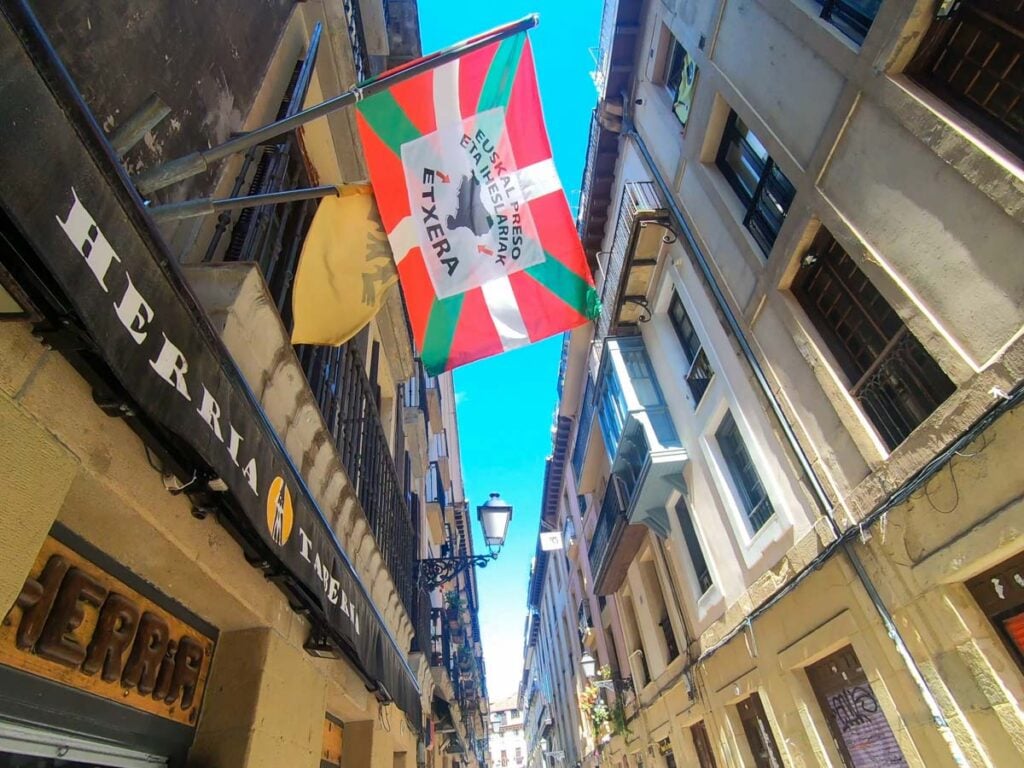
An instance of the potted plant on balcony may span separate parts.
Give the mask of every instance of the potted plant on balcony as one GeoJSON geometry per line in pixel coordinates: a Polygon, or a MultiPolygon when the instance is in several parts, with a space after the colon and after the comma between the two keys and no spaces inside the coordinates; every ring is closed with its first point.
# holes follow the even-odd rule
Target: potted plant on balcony
{"type": "Polygon", "coordinates": [[[475,660],[473,654],[472,649],[467,646],[463,646],[459,650],[457,655],[458,663],[461,673],[468,674],[473,671],[475,660]]]}
{"type": "Polygon", "coordinates": [[[465,605],[464,601],[460,597],[457,591],[453,590],[445,593],[445,613],[451,629],[461,628],[461,612],[465,605]]]}

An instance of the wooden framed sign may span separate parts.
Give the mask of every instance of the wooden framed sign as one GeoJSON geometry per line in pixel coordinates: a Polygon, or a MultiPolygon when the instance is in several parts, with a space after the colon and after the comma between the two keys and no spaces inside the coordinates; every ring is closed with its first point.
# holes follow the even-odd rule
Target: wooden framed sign
{"type": "Polygon", "coordinates": [[[0,663],[182,724],[195,726],[213,655],[215,641],[51,536],[47,539],[12,609],[0,623],[0,663]]]}

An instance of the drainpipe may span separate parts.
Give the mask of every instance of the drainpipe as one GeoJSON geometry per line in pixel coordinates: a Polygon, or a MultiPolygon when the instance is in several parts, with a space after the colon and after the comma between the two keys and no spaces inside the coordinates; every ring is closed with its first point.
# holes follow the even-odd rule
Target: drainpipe
{"type": "MultiPolygon", "coordinates": [[[[637,147],[649,172],[655,181],[676,225],[677,232],[685,241],[688,251],[702,276],[737,343],[788,444],[794,455],[819,509],[829,524],[836,539],[840,538],[842,532],[832,513],[833,505],[826,492],[766,376],[710,267],[709,263],[676,201],[673,192],[658,169],[645,143],[629,117],[624,117],[623,135],[637,147]]],[[[946,742],[956,763],[961,766],[969,766],[967,758],[957,742],[932,690],[912,655],[893,617],[866,571],[859,557],[848,542],[844,542],[840,548],[846,556],[910,673],[940,733],[946,742]]]]}

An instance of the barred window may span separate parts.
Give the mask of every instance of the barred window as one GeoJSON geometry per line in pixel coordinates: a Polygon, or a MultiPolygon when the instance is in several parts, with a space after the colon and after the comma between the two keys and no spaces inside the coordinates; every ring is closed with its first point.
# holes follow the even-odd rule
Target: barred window
{"type": "Polygon", "coordinates": [[[933,21],[908,69],[910,75],[1020,157],[1024,159],[1024,0],[972,0],[962,3],[950,17],[933,21]]]}
{"type": "Polygon", "coordinates": [[[715,434],[728,468],[736,487],[741,505],[754,532],[758,531],[774,514],[773,508],[731,413],[727,413],[715,434]]]}
{"type": "Polygon", "coordinates": [[[789,208],[795,196],[795,189],[792,184],[777,166],[757,136],[744,124],[735,111],[730,111],[716,160],[716,164],[739,198],[745,209],[743,223],[758,243],[765,255],[769,253],[778,235],[789,208]]]}
{"type": "Polygon", "coordinates": [[[849,389],[890,450],[896,447],[954,391],[954,385],[851,258],[823,227],[803,260],[792,287],[793,293],[821,334],[848,379],[849,389]]]}

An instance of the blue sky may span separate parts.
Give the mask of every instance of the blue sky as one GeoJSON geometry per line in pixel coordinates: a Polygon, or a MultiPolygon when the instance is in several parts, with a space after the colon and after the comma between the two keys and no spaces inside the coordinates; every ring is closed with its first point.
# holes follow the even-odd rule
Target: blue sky
{"type": "MultiPolygon", "coordinates": [[[[529,567],[536,545],[545,459],[551,451],[551,429],[557,400],[556,383],[562,341],[560,335],[534,345],[457,369],[455,375],[463,471],[474,520],[474,535],[479,551],[481,538],[475,519],[475,506],[485,500],[490,491],[499,491],[515,508],[507,542],[497,561],[478,571],[481,622],[489,690],[492,700],[516,693],[521,673],[523,632],[529,567]]],[[[531,36],[544,111],[557,169],[574,212],[578,199],[591,113],[597,96],[589,74],[595,67],[589,49],[598,45],[602,0],[508,0],[504,2],[467,4],[456,0],[420,0],[419,9],[423,50],[429,52],[534,12],[540,14],[540,23],[531,36]]]]}

